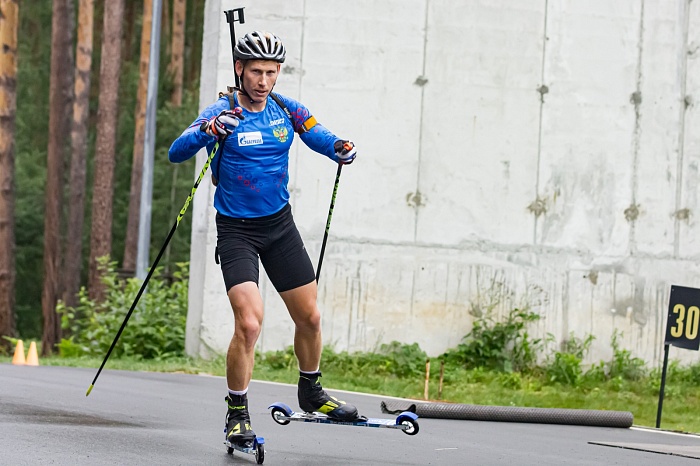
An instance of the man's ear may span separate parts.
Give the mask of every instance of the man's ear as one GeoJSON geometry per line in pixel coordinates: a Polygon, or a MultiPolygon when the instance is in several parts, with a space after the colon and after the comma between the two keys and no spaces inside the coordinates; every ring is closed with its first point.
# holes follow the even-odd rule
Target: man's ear
{"type": "Polygon", "coordinates": [[[242,77],[243,69],[243,65],[242,61],[238,60],[236,60],[234,64],[234,70],[236,75],[240,77],[241,75],[242,77]]]}

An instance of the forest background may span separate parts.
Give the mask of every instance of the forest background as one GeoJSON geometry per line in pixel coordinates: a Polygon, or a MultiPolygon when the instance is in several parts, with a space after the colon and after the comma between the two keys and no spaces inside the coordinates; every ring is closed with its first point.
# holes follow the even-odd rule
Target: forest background
{"type": "MultiPolygon", "coordinates": [[[[75,306],[79,287],[86,286],[91,298],[99,298],[104,289],[96,259],[109,255],[121,276],[133,276],[136,257],[150,43],[153,1],[149,0],[34,0],[27,2],[1,0],[0,5],[0,39],[3,45],[0,55],[0,335],[41,338],[42,354],[51,354],[62,337],[60,318],[55,312],[59,299],[75,306]]],[[[162,0],[152,216],[151,253],[149,263],[158,252],[193,181],[194,160],[179,166],[168,163],[167,152],[171,142],[196,118],[201,57],[204,0],[162,0]]],[[[166,278],[175,264],[189,258],[190,219],[184,219],[161,262],[166,278]]],[[[0,339],[5,351],[12,349],[10,339],[0,339]]]]}

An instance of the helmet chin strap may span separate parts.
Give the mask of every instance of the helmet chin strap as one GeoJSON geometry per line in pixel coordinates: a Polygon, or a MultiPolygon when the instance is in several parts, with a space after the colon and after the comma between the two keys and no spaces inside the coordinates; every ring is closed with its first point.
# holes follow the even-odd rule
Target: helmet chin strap
{"type": "Polygon", "coordinates": [[[240,86],[239,90],[241,94],[248,98],[251,104],[261,103],[260,102],[254,101],[252,97],[250,95],[245,89],[244,81],[242,75],[240,78],[240,86]]]}

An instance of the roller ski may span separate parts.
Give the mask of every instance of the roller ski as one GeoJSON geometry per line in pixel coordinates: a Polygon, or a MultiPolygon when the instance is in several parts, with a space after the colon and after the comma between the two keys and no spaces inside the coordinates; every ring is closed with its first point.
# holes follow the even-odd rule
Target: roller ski
{"type": "Polygon", "coordinates": [[[327,394],[323,389],[319,380],[321,373],[310,374],[300,374],[298,389],[298,396],[299,406],[305,412],[301,413],[294,412],[288,405],[281,403],[275,403],[269,406],[273,420],[280,425],[286,425],[293,421],[327,424],[348,425],[360,427],[370,427],[398,429],[409,435],[416,435],[419,429],[417,421],[418,416],[414,413],[406,412],[402,413],[395,419],[370,419],[359,415],[355,407],[327,394]]]}
{"type": "Polygon", "coordinates": [[[224,431],[225,435],[225,439],[224,443],[227,448],[227,453],[231,455],[234,450],[255,456],[257,464],[263,464],[264,460],[264,438],[256,436],[251,427],[250,418],[248,410],[248,403],[246,395],[240,396],[230,395],[225,398],[228,406],[224,431]]]}
{"type": "Polygon", "coordinates": [[[325,414],[315,412],[309,413],[302,413],[294,412],[288,405],[278,402],[269,406],[273,420],[280,425],[286,425],[293,421],[312,423],[344,425],[360,427],[367,427],[397,429],[402,431],[408,435],[416,435],[420,429],[417,420],[418,416],[414,413],[410,412],[403,412],[394,419],[389,419],[367,418],[363,416],[359,416],[354,420],[342,420],[333,418],[325,414]]]}

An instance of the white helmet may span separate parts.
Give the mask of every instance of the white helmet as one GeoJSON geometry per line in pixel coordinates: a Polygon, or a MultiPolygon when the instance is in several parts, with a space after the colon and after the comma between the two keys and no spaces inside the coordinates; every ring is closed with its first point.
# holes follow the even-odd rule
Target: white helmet
{"type": "Polygon", "coordinates": [[[239,39],[234,49],[234,60],[269,60],[281,63],[285,62],[286,51],[281,39],[272,33],[266,32],[255,31],[245,35],[239,39]]]}

